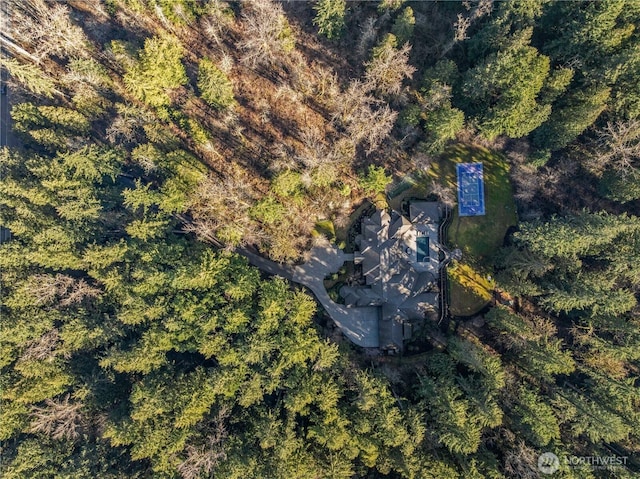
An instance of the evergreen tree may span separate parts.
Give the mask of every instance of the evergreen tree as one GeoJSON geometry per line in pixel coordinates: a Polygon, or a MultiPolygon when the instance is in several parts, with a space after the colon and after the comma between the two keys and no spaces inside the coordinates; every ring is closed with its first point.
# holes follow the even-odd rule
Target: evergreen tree
{"type": "MultiPolygon", "coordinates": [[[[408,479],[532,477],[540,447],[564,455],[606,455],[609,443],[632,451],[636,447],[640,400],[636,385],[640,343],[636,303],[640,281],[640,225],[636,217],[621,212],[635,207],[639,92],[638,5],[607,0],[580,4],[545,1],[477,2],[461,14],[455,4],[408,7],[403,0],[386,0],[378,5],[379,21],[367,17],[367,6],[353,18],[363,31],[360,56],[378,40],[358,79],[343,87],[326,62],[309,62],[309,52],[324,53],[303,36],[298,52],[289,8],[271,0],[257,0],[233,8],[221,1],[166,0],[56,3],[43,0],[8,0],[12,32],[2,43],[14,58],[0,60],[18,88],[10,96],[15,131],[24,140],[19,150],[0,149],[0,225],[13,233],[0,244],[2,291],[0,295],[0,474],[4,478],[180,478],[281,479],[390,477],[408,479]],[[323,312],[309,294],[278,278],[265,278],[242,257],[192,238],[224,241],[228,247],[253,244],[279,261],[294,261],[307,248],[319,212],[341,226],[353,201],[384,192],[391,172],[404,172],[398,146],[410,155],[414,142],[423,153],[440,154],[449,140],[471,136],[476,128],[487,137],[531,135],[539,160],[579,139],[572,149],[595,182],[616,213],[577,213],[522,222],[495,262],[497,283],[516,298],[485,313],[487,328],[454,322],[437,348],[401,359],[368,357],[320,335],[323,312]],[[358,178],[351,169],[395,132],[406,139],[390,149],[385,166],[374,158],[358,178]],[[421,58],[431,53],[444,57],[427,69],[417,92],[406,85],[421,58]],[[391,132],[397,116],[385,98],[404,109],[404,131],[391,132]],[[455,40],[444,46],[438,41],[455,17],[455,40]]],[[[338,40],[346,29],[347,3],[343,0],[320,0],[313,5],[314,23],[322,36],[338,40]]],[[[592,471],[562,470],[567,477],[592,477],[592,471]]],[[[567,164],[556,155],[543,175],[567,164]]],[[[354,45],[341,42],[333,53],[354,45]]]]}
{"type": "Polygon", "coordinates": [[[368,194],[373,195],[384,192],[385,189],[391,180],[391,177],[387,176],[384,168],[373,165],[369,165],[368,170],[360,176],[360,185],[368,194]]]}
{"type": "Polygon", "coordinates": [[[607,87],[596,87],[584,89],[573,90],[559,100],[557,106],[549,117],[548,121],[534,132],[534,143],[538,148],[554,151],[565,147],[592,125],[604,110],[611,93],[611,89],[607,87]]]}
{"type": "Polygon", "coordinates": [[[574,437],[585,436],[590,442],[595,443],[603,440],[609,442],[625,440],[631,432],[630,426],[624,423],[623,419],[615,413],[610,411],[607,405],[594,400],[572,389],[565,389],[559,402],[560,407],[567,407],[571,416],[570,422],[571,426],[571,431],[574,437]]]}
{"type": "Polygon", "coordinates": [[[426,118],[424,123],[424,127],[427,135],[428,148],[430,152],[437,153],[444,151],[445,144],[450,140],[454,139],[464,126],[464,113],[460,110],[451,106],[450,102],[445,102],[442,106],[425,114],[426,118]]]}
{"type": "Polygon", "coordinates": [[[37,95],[42,95],[51,99],[55,90],[55,82],[38,67],[30,63],[21,63],[15,59],[2,57],[0,64],[6,68],[11,76],[27,89],[37,95]]]}
{"type": "Polygon", "coordinates": [[[466,43],[468,61],[474,64],[492,54],[496,53],[504,48],[506,38],[516,32],[522,31],[535,26],[537,20],[544,11],[544,0],[526,0],[515,3],[511,2],[493,3],[490,17],[466,43]]]}
{"type": "Polygon", "coordinates": [[[537,221],[523,224],[519,232],[515,234],[516,240],[527,246],[533,254],[549,258],[557,257],[562,258],[573,258],[579,256],[594,255],[602,252],[625,232],[637,231],[640,226],[638,218],[625,215],[616,216],[605,213],[591,213],[585,212],[575,216],[561,217],[553,217],[548,221],[537,221]]]}
{"type": "Polygon", "coordinates": [[[547,446],[552,441],[560,440],[560,430],[558,420],[554,413],[553,408],[545,402],[544,398],[537,394],[529,388],[521,387],[518,396],[518,403],[514,410],[517,417],[517,424],[529,440],[539,447],[547,446]]]}
{"type": "Polygon", "coordinates": [[[549,117],[551,106],[539,104],[537,98],[546,82],[550,71],[549,58],[540,54],[535,48],[529,45],[532,29],[517,33],[507,44],[507,48],[487,57],[478,65],[467,72],[462,85],[462,90],[467,108],[474,113],[484,134],[490,138],[503,134],[516,138],[525,136],[543,123],[549,117]]]}
{"type": "Polygon", "coordinates": [[[13,106],[11,110],[11,116],[14,122],[14,129],[18,132],[24,134],[30,143],[40,144],[52,152],[68,149],[70,145],[82,143],[80,137],[84,137],[89,133],[91,125],[88,119],[80,113],[70,108],[54,106],[37,106],[32,103],[20,103],[13,106]]]}
{"type": "Polygon", "coordinates": [[[635,169],[626,174],[611,169],[605,172],[599,184],[599,191],[606,197],[616,201],[624,203],[635,200],[640,199],[640,169],[635,169]]]}
{"type": "Polygon", "coordinates": [[[313,22],[318,28],[318,32],[331,40],[339,38],[343,33],[345,28],[346,0],[319,0],[314,6],[316,13],[313,22]]]}
{"type": "Polygon", "coordinates": [[[227,75],[208,59],[204,59],[199,62],[198,83],[198,88],[203,99],[212,106],[219,109],[225,109],[235,105],[235,100],[233,90],[233,86],[227,75]]]}
{"type": "Polygon", "coordinates": [[[592,82],[612,84],[616,82],[618,75],[626,69],[624,65],[629,59],[627,51],[632,51],[637,45],[637,37],[633,35],[634,23],[640,13],[637,5],[630,5],[628,9],[617,1],[604,1],[593,4],[577,5],[551,4],[540,21],[546,40],[543,48],[557,63],[580,62],[582,79],[584,85],[592,82]],[[560,17],[566,20],[559,21],[560,17]]]}
{"type": "Polygon", "coordinates": [[[392,27],[391,32],[396,38],[399,45],[401,45],[409,41],[413,35],[416,21],[415,20],[413,9],[408,5],[396,18],[392,27]]]}
{"type": "Polygon", "coordinates": [[[139,57],[137,61],[124,76],[125,85],[138,99],[153,107],[157,107],[169,105],[171,101],[168,92],[186,83],[187,79],[185,69],[181,61],[182,55],[182,47],[177,39],[169,36],[146,39],[144,47],[139,53],[139,57]]]}

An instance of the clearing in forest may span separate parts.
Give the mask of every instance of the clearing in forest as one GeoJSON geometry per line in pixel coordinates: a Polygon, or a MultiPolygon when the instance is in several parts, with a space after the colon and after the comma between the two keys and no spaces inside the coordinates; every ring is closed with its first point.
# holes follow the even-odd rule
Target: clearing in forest
{"type": "Polygon", "coordinates": [[[448,235],[449,247],[458,248],[463,252],[462,261],[453,263],[448,269],[450,280],[450,313],[455,316],[466,316],[474,314],[484,307],[491,298],[492,282],[488,277],[487,270],[491,258],[501,245],[509,228],[516,225],[517,220],[512,188],[509,178],[509,165],[504,157],[481,147],[458,145],[449,149],[440,162],[434,165],[432,172],[444,185],[454,190],[457,190],[456,171],[458,165],[464,163],[483,163],[485,216],[461,216],[455,207],[448,235]]]}

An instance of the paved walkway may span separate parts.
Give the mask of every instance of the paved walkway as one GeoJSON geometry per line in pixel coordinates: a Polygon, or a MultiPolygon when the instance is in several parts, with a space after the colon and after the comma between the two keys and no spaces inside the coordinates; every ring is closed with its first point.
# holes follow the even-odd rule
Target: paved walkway
{"type": "Polygon", "coordinates": [[[362,347],[379,347],[378,327],[379,308],[373,307],[348,308],[331,300],[324,286],[323,280],[327,276],[338,271],[345,261],[353,260],[353,254],[346,254],[335,246],[327,242],[312,249],[310,261],[298,266],[288,266],[273,262],[245,249],[239,249],[238,252],[248,258],[251,264],[272,275],[277,275],[307,287],[312,291],[334,322],[341,330],[345,336],[355,344],[362,347]]]}
{"type": "Polygon", "coordinates": [[[288,280],[293,281],[294,271],[294,267],[274,262],[263,257],[245,248],[237,248],[236,252],[246,257],[252,265],[271,275],[280,276],[288,280]]]}

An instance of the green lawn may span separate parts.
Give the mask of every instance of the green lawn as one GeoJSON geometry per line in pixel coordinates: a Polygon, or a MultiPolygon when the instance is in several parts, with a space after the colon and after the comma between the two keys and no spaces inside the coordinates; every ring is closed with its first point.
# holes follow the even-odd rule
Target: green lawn
{"type": "Polygon", "coordinates": [[[494,286],[493,282],[488,280],[486,274],[482,270],[467,264],[463,262],[455,262],[448,266],[447,273],[449,278],[450,300],[450,313],[455,316],[469,316],[475,314],[485,306],[491,299],[494,286]]]}
{"type": "Polygon", "coordinates": [[[462,261],[458,265],[450,267],[451,301],[450,310],[453,315],[471,315],[484,307],[491,295],[489,290],[490,284],[486,279],[492,257],[502,244],[507,230],[517,222],[516,211],[511,184],[508,177],[509,165],[503,156],[480,147],[458,145],[448,150],[441,161],[434,166],[432,174],[439,180],[457,192],[456,175],[455,167],[457,163],[482,162],[484,166],[485,194],[485,215],[476,217],[459,217],[457,207],[454,207],[453,216],[448,232],[448,247],[461,249],[463,253],[462,261]]]}

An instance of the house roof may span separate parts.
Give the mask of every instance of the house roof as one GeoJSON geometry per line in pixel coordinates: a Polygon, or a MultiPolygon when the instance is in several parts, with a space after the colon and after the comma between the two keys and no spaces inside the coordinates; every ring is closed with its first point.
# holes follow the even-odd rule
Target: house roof
{"type": "Polygon", "coordinates": [[[412,226],[411,222],[405,217],[396,213],[396,217],[397,216],[391,224],[388,231],[389,237],[400,237],[404,235],[412,226]]]}
{"type": "Polygon", "coordinates": [[[354,307],[380,305],[381,318],[378,327],[381,347],[402,350],[404,341],[412,334],[408,320],[424,317],[424,312],[431,304],[433,308],[437,303],[437,296],[432,293],[425,293],[435,283],[436,275],[439,265],[437,243],[439,239],[437,226],[440,216],[439,204],[432,202],[419,201],[409,204],[410,220],[394,210],[390,215],[385,210],[380,210],[362,220],[361,234],[357,239],[361,251],[355,255],[361,262],[366,286],[346,287],[341,288],[341,294],[345,299],[347,304],[354,307]],[[416,258],[417,236],[429,236],[427,261],[418,262],[416,258]]]}
{"type": "Polygon", "coordinates": [[[421,222],[419,223],[431,224],[438,223],[441,216],[440,207],[437,202],[415,201],[410,203],[409,208],[409,214],[411,222],[414,223],[421,222]]]}
{"type": "Polygon", "coordinates": [[[408,319],[407,315],[403,312],[388,304],[384,304],[382,307],[382,317],[379,323],[379,332],[380,346],[384,349],[396,349],[401,350],[403,345],[404,337],[404,324],[408,319]]]}
{"type": "Polygon", "coordinates": [[[345,300],[345,304],[348,306],[378,306],[383,304],[382,298],[373,290],[369,288],[354,287],[345,285],[340,288],[340,294],[345,300]]]}

